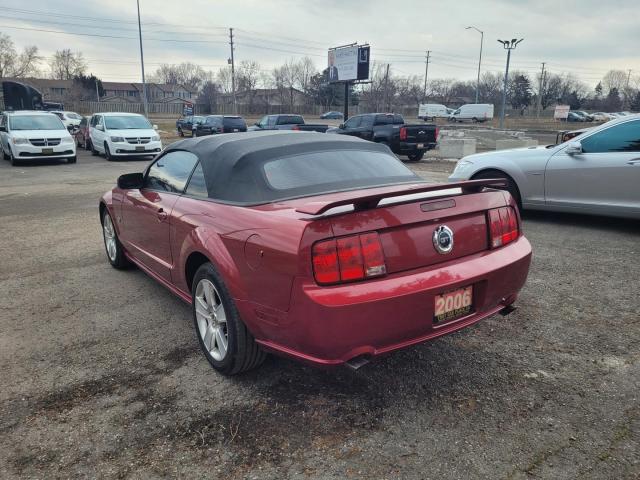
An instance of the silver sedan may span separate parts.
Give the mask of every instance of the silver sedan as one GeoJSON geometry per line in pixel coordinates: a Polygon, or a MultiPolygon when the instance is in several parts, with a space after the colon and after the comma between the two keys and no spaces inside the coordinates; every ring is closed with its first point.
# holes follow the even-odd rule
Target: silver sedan
{"type": "Polygon", "coordinates": [[[523,209],[549,210],[633,218],[640,218],[640,114],[620,118],[591,129],[567,142],[557,145],[507,150],[477,154],[465,157],[459,161],[448,181],[489,178],[506,178],[508,189],[523,209]]]}

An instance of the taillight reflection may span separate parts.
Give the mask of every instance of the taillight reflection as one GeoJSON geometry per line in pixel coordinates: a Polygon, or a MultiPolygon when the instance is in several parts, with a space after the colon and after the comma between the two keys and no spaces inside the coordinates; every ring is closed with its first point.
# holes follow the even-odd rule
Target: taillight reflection
{"type": "Polygon", "coordinates": [[[315,279],[320,284],[332,284],[360,280],[380,276],[386,274],[386,267],[379,237],[375,231],[363,234],[350,236],[318,242],[313,246],[312,255],[315,279]]]}
{"type": "Polygon", "coordinates": [[[517,239],[519,235],[519,230],[516,212],[512,207],[508,206],[494,209],[488,211],[488,215],[490,231],[490,240],[492,248],[496,248],[507,244],[517,239]]]}

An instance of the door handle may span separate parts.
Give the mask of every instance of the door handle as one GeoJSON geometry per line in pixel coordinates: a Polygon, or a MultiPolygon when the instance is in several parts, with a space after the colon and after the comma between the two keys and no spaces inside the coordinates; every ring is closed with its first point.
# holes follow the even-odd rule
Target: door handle
{"type": "Polygon", "coordinates": [[[159,208],[157,212],[157,216],[159,220],[160,221],[164,221],[168,218],[168,214],[163,208],[159,208]]]}

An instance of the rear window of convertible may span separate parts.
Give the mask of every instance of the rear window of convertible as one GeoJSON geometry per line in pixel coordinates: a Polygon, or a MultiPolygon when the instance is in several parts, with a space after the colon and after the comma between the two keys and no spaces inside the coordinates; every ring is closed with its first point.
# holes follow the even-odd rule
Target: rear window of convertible
{"type": "Polygon", "coordinates": [[[406,181],[415,181],[420,179],[413,172],[393,156],[387,153],[371,151],[343,150],[332,150],[330,151],[319,151],[273,159],[264,163],[263,169],[267,184],[272,189],[282,192],[285,197],[303,194],[311,194],[325,193],[346,188],[364,188],[406,181]],[[284,193],[289,191],[291,195],[284,193]]]}

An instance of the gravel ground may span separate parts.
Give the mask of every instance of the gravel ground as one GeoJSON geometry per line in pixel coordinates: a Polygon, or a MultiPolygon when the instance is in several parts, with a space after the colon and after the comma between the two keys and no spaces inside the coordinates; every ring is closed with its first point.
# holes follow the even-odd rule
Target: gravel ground
{"type": "MultiPolygon", "coordinates": [[[[534,248],[534,257],[529,279],[517,303],[519,309],[509,316],[492,318],[457,334],[380,359],[355,372],[341,369],[324,372],[271,356],[260,370],[230,380],[215,374],[199,351],[188,308],[140,271],[115,271],[106,262],[97,214],[97,200],[121,173],[142,170],[145,161],[109,162],[82,153],[76,165],[44,165],[13,168],[0,161],[0,417],[0,478],[276,478],[484,478],[640,478],[640,304],[638,297],[640,226],[638,222],[552,214],[526,214],[523,227],[534,248]]],[[[434,181],[444,179],[453,164],[422,162],[411,167],[434,181]]]]}

